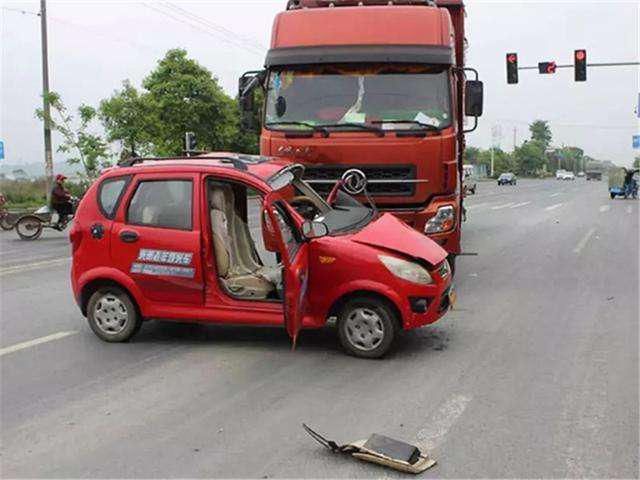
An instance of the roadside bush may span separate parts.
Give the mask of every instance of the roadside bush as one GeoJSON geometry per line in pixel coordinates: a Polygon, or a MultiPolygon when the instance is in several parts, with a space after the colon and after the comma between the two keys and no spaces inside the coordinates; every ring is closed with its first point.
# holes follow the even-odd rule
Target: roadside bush
{"type": "MultiPolygon", "coordinates": [[[[15,207],[25,208],[38,207],[46,204],[46,183],[44,179],[30,180],[18,180],[0,179],[0,192],[4,194],[7,200],[7,208],[17,208],[15,207]]],[[[87,187],[79,183],[66,182],[65,186],[73,196],[82,197],[87,187]]]]}

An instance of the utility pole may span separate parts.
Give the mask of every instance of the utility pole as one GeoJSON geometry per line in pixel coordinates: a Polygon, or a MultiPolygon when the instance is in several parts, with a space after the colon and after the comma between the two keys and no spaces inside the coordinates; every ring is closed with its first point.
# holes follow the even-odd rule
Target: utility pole
{"type": "Polygon", "coordinates": [[[517,135],[517,126],[515,126],[513,130],[513,149],[515,153],[516,148],[517,144],[516,146],[517,140],[516,141],[517,135]]]}
{"type": "Polygon", "coordinates": [[[53,178],[53,169],[52,148],[50,122],[49,87],[48,56],[47,30],[46,9],[46,0],[41,0],[41,7],[40,11],[41,23],[41,42],[42,58],[43,102],[44,124],[45,169],[47,203],[49,203],[53,178]]]}

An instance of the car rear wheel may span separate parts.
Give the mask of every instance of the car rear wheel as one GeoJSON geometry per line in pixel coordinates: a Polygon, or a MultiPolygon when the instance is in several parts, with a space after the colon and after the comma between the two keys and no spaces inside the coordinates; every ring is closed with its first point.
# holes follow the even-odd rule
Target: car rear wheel
{"type": "Polygon", "coordinates": [[[91,328],[98,337],[107,342],[126,342],[138,332],[142,322],[136,308],[128,294],[120,288],[113,286],[99,288],[89,299],[87,310],[87,319],[91,328]]]}
{"type": "Polygon", "coordinates": [[[374,297],[362,296],[350,300],[344,305],[338,316],[338,331],[340,342],[348,354],[363,358],[379,358],[385,355],[391,347],[399,329],[400,321],[395,312],[383,301],[374,297]]]}

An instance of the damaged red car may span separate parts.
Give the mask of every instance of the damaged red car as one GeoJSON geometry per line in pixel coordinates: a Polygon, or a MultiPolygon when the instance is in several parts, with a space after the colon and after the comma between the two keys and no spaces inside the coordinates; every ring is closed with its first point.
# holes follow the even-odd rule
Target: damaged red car
{"type": "Polygon", "coordinates": [[[79,204],[70,237],[73,251],[72,284],[76,301],[96,335],[107,342],[125,342],[135,335],[144,320],[156,319],[217,324],[284,326],[295,343],[301,330],[324,327],[329,319],[336,318],[339,340],[347,353],[366,358],[381,357],[388,351],[400,330],[409,330],[435,322],[449,310],[455,297],[445,250],[392,215],[364,205],[344,191],[367,187],[364,175],[358,171],[348,172],[325,200],[301,179],[305,167],[281,159],[222,153],[179,159],[137,159],[105,171],[79,204]]]}

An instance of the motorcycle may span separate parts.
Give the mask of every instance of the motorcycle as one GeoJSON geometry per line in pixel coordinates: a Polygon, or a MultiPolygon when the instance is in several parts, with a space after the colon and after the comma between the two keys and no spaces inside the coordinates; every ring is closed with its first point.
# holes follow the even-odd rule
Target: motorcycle
{"type": "Polygon", "coordinates": [[[44,206],[32,213],[20,217],[15,224],[15,228],[18,235],[22,240],[35,240],[40,237],[45,228],[50,228],[60,231],[64,231],[71,222],[75,213],[79,201],[75,196],[70,199],[72,207],[72,214],[66,216],[66,220],[59,222],[59,215],[50,206],[44,206]]]}

